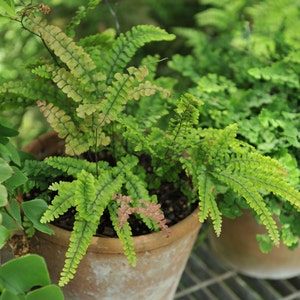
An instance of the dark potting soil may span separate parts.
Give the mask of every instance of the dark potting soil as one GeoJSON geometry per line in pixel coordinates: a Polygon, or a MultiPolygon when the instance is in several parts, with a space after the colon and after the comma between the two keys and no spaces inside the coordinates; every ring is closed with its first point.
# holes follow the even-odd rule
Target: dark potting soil
{"type": "MultiPolygon", "coordinates": [[[[161,204],[161,208],[164,213],[168,226],[172,226],[182,220],[190,214],[195,209],[197,204],[192,205],[188,207],[186,197],[178,190],[174,188],[172,184],[166,183],[158,190],[152,192],[156,194],[158,198],[158,202],[161,204]]],[[[103,215],[99,221],[99,225],[97,231],[96,236],[100,236],[115,237],[117,236],[114,230],[107,210],[105,210],[103,215]]],[[[53,221],[53,224],[57,226],[71,231],[73,227],[75,211],[75,208],[70,208],[64,215],[53,221]]],[[[132,230],[133,236],[136,236],[150,233],[151,231],[149,229],[141,220],[134,216],[130,216],[129,220],[132,230]]]]}
{"type": "MultiPolygon", "coordinates": [[[[156,190],[152,190],[150,194],[156,194],[167,222],[167,226],[172,226],[185,218],[194,211],[197,205],[196,203],[190,206],[186,203],[188,203],[186,196],[171,183],[165,182],[156,190]]],[[[96,234],[98,236],[116,237],[117,235],[113,228],[108,211],[106,210],[99,221],[99,225],[96,234]]],[[[76,212],[75,208],[71,208],[63,215],[56,219],[52,223],[57,226],[72,231],[73,226],[75,219],[74,217],[76,212]]],[[[147,234],[151,232],[147,226],[140,219],[133,215],[128,220],[131,226],[133,236],[147,234]]],[[[153,172],[149,156],[143,155],[140,158],[140,165],[144,167],[150,175],[153,172]]],[[[97,156],[97,159],[106,160],[111,166],[116,165],[111,155],[107,152],[103,152],[97,156]]],[[[42,192],[38,191],[31,191],[29,195],[24,195],[24,200],[28,199],[32,199],[38,196],[42,192]]],[[[95,161],[95,155],[92,153],[85,153],[84,158],[90,161],[95,161]]],[[[63,177],[55,180],[55,181],[64,180],[72,180],[72,178],[67,178],[63,177]]]]}

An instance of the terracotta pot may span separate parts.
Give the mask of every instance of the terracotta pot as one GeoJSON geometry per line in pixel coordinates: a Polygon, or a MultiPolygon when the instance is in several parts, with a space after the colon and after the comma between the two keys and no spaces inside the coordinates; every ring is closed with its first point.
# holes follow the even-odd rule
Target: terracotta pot
{"type": "Polygon", "coordinates": [[[23,148],[23,151],[30,153],[35,156],[38,160],[42,160],[47,157],[52,155],[59,154],[64,152],[64,144],[65,146],[64,140],[63,140],[59,138],[58,137],[56,132],[51,131],[46,133],[35,139],[33,141],[23,148]]]}
{"type": "Polygon", "coordinates": [[[227,219],[223,218],[222,231],[220,237],[217,237],[212,230],[209,235],[210,244],[213,250],[217,255],[221,259],[230,266],[239,272],[246,275],[257,278],[272,279],[285,279],[300,275],[300,247],[299,247],[292,251],[282,244],[278,247],[274,247],[268,254],[260,252],[256,236],[258,234],[266,233],[264,226],[258,224],[250,212],[246,212],[241,216],[234,220],[227,219]]]}
{"type": "MultiPolygon", "coordinates": [[[[192,214],[177,224],[171,227],[171,234],[167,238],[162,231],[133,238],[137,255],[137,267],[131,267],[123,253],[122,246],[118,238],[93,237],[92,243],[80,264],[74,279],[63,289],[66,299],[74,299],[86,300],[90,299],[113,300],[123,299],[164,300],[173,299],[178,284],[201,225],[198,219],[198,208],[192,214]]],[[[32,240],[36,252],[45,258],[53,282],[57,282],[64,263],[65,255],[69,242],[70,232],[54,226],[55,235],[51,236],[40,233],[32,240]]],[[[53,132],[40,137],[24,149],[29,151],[41,159],[56,152],[55,147],[50,144],[47,139],[58,144],[61,151],[64,145],[53,132]]]]}
{"type": "MultiPolygon", "coordinates": [[[[81,262],[74,279],[63,289],[66,299],[76,299],[80,300],[97,299],[106,300],[130,299],[169,300],[173,299],[178,284],[200,227],[196,210],[194,213],[179,223],[171,227],[171,234],[168,238],[161,232],[140,236],[134,238],[135,247],[137,254],[137,266],[133,268],[128,263],[123,253],[122,245],[118,239],[114,238],[110,238],[94,237],[88,251],[81,262]]],[[[53,282],[57,282],[64,263],[64,256],[69,242],[70,232],[57,227],[53,227],[56,235],[52,236],[41,234],[37,235],[38,240],[37,253],[43,256],[47,263],[53,282]]]]}

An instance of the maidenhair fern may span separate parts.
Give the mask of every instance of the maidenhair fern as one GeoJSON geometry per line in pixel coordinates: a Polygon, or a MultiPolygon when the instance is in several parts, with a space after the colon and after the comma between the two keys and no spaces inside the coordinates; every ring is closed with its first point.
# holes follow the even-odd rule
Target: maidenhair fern
{"type": "MultiPolygon", "coordinates": [[[[159,60],[158,56],[147,57],[134,67],[129,64],[134,55],[144,44],[154,41],[169,41],[175,37],[162,29],[149,25],[139,25],[115,38],[107,32],[76,42],[59,28],[48,24],[33,11],[26,11],[21,20],[22,25],[41,39],[49,53],[49,61],[37,63],[33,68],[28,81],[6,83],[0,86],[0,107],[37,104],[51,126],[65,142],[65,156],[46,158],[37,168],[42,174],[47,168],[60,179],[50,185],[49,190],[55,196],[41,219],[43,223],[50,222],[64,214],[71,208],[75,208],[75,219],[64,266],[61,275],[60,285],[65,285],[75,275],[77,267],[97,230],[101,217],[108,210],[115,231],[122,243],[125,254],[132,265],[136,265],[132,229],[128,218],[132,215],[142,220],[150,230],[163,230],[168,234],[167,226],[157,196],[153,194],[159,186],[166,182],[181,190],[190,202],[199,202],[199,219],[202,223],[210,217],[218,236],[222,230],[221,210],[224,191],[230,190],[244,199],[265,225],[274,244],[278,244],[279,236],[276,224],[262,195],[268,193],[273,193],[285,199],[298,210],[300,205],[300,193],[294,190],[285,180],[286,172],[276,160],[258,154],[253,147],[237,139],[237,126],[233,124],[222,129],[202,128],[200,111],[204,102],[186,92],[176,102],[171,99],[174,78],[156,78],[156,68],[159,60]]],[[[218,80],[222,81],[221,91],[232,86],[229,80],[212,76],[213,82],[210,87],[202,80],[201,84],[212,92],[218,90],[218,80]]],[[[78,14],[71,28],[80,22],[82,15],[78,14]]],[[[89,1],[86,11],[100,1],[89,1]]],[[[35,179],[39,188],[38,174],[33,174],[35,179]]]]}
{"type": "Polygon", "coordinates": [[[135,265],[135,256],[132,245],[133,245],[131,230],[128,226],[127,222],[121,222],[117,219],[116,214],[119,206],[121,207],[122,202],[111,202],[115,197],[116,194],[126,190],[128,194],[132,195],[132,213],[140,214],[145,223],[152,229],[158,230],[159,226],[165,229],[164,222],[161,217],[157,218],[159,210],[159,206],[156,207],[146,204],[153,199],[149,194],[140,178],[134,174],[138,160],[134,157],[125,157],[114,167],[105,166],[99,170],[99,176],[79,168],[86,166],[87,170],[92,164],[78,160],[78,172],[76,172],[76,163],[75,159],[54,157],[46,160],[48,164],[75,176],[77,178],[71,182],[62,181],[54,183],[50,186],[50,190],[58,192],[48,209],[42,217],[41,222],[48,222],[53,220],[66,212],[70,207],[76,207],[75,221],[70,241],[70,245],[66,255],[67,259],[61,275],[60,285],[64,285],[72,278],[81,259],[90,243],[93,236],[96,232],[100,219],[107,207],[111,213],[112,220],[117,233],[124,246],[124,251],[130,263],[135,265]],[[158,225],[154,225],[153,221],[158,223],[158,225]]]}
{"type": "Polygon", "coordinates": [[[237,129],[237,125],[232,125],[222,130],[210,129],[200,130],[198,139],[201,141],[191,152],[187,151],[188,155],[182,161],[186,168],[188,173],[192,176],[194,185],[199,187],[200,212],[199,214],[200,220],[204,221],[209,216],[212,220],[217,234],[221,233],[221,215],[216,202],[217,190],[218,185],[224,185],[230,188],[240,196],[244,198],[249,205],[256,213],[266,227],[271,238],[275,244],[279,244],[279,233],[275,222],[263,198],[264,192],[270,192],[287,200],[294,205],[296,209],[300,209],[299,202],[300,193],[296,191],[287,183],[285,178],[287,174],[282,165],[275,160],[255,152],[246,143],[241,143],[236,139],[237,129]]]}

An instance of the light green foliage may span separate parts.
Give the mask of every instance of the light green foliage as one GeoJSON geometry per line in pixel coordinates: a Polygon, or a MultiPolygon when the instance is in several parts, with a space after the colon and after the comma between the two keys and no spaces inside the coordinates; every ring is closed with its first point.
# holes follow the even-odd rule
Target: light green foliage
{"type": "MultiPolygon", "coordinates": [[[[153,41],[170,40],[175,37],[154,26],[137,26],[130,32],[121,35],[112,42],[107,32],[97,35],[92,38],[81,40],[79,46],[59,28],[51,25],[47,25],[45,21],[33,14],[25,17],[23,21],[28,28],[42,39],[50,51],[54,52],[55,58],[54,63],[49,62],[35,66],[32,72],[33,76],[39,76],[39,83],[27,86],[30,82],[6,83],[0,88],[4,98],[15,104],[24,98],[23,103],[29,104],[37,100],[37,104],[51,126],[66,142],[66,154],[78,156],[89,150],[96,151],[101,147],[111,145],[111,131],[107,130],[107,126],[118,120],[126,119],[125,110],[127,103],[160,94],[162,100],[170,94],[168,90],[157,85],[147,79],[153,77],[144,64],[139,67],[129,67],[126,72],[122,72],[137,50],[146,43],[153,41]],[[41,95],[47,90],[44,97],[41,95]]],[[[110,202],[114,193],[121,192],[121,186],[136,194],[136,201],[142,198],[151,201],[145,186],[127,165],[134,167],[137,162],[133,157],[124,160],[124,164],[118,164],[113,170],[104,162],[90,163],[86,161],[69,157],[52,157],[45,161],[49,167],[57,169],[75,178],[72,182],[52,183],[50,190],[59,192],[40,221],[44,222],[51,221],[67,211],[72,206],[76,207],[78,211],[72,233],[70,246],[66,256],[66,263],[62,272],[61,285],[66,284],[73,275],[92,238],[96,231],[100,218],[110,202]]],[[[134,265],[134,254],[133,247],[128,247],[129,229],[124,227],[118,234],[124,242],[124,250],[130,262],[134,265]]],[[[41,173],[37,177],[28,171],[31,178],[26,189],[33,185],[40,186],[39,179],[44,178],[41,173]]],[[[157,228],[149,218],[141,217],[151,229],[157,228]]],[[[59,172],[49,172],[58,176],[59,172]]],[[[43,168],[34,168],[42,172],[43,168]]]]}
{"type": "MultiPolygon", "coordinates": [[[[60,138],[66,138],[66,154],[79,155],[92,147],[95,140],[99,146],[105,146],[110,143],[110,139],[102,130],[103,126],[115,120],[125,108],[125,104],[130,100],[137,100],[145,96],[150,96],[160,91],[164,97],[169,95],[168,91],[151,83],[145,79],[149,73],[144,65],[139,68],[129,68],[127,75],[116,72],[123,69],[138,49],[147,42],[174,39],[173,35],[167,34],[164,30],[148,25],[135,27],[125,35],[121,35],[113,44],[110,51],[103,51],[97,55],[105,56],[104,61],[100,62],[101,69],[98,71],[95,63],[86,51],[57,27],[47,24],[39,18],[32,17],[26,20],[32,31],[36,32],[59,59],[68,69],[51,64],[41,65],[34,69],[34,73],[47,79],[51,79],[59,89],[59,93],[45,98],[41,95],[38,104],[50,124],[59,134],[60,138]],[[79,132],[77,129],[81,122],[79,132]],[[78,119],[84,119],[84,123],[78,119]]],[[[6,83],[1,90],[12,101],[19,101],[20,94],[26,99],[37,99],[36,96],[43,91],[37,91],[28,86],[22,87],[22,82],[18,87],[13,83],[6,83]],[[19,96],[11,99],[12,93],[19,96]]],[[[53,91],[51,86],[46,95],[53,91]]],[[[47,87],[42,84],[41,89],[47,87]]]]}
{"type": "Polygon", "coordinates": [[[132,30],[124,34],[121,34],[112,46],[111,50],[107,53],[105,61],[108,68],[106,74],[108,74],[107,79],[107,83],[110,83],[114,75],[122,70],[129,62],[138,49],[142,47],[146,43],[153,41],[172,40],[176,37],[171,34],[166,34],[165,30],[155,27],[148,25],[139,25],[132,28],[132,30]]]}
{"type": "MultiPolygon", "coordinates": [[[[207,7],[195,15],[198,28],[177,28],[176,33],[186,38],[186,45],[191,48],[191,52],[188,56],[175,55],[169,65],[173,69],[181,73],[182,77],[179,88],[185,91],[188,86],[189,92],[203,101],[200,118],[202,126],[222,128],[236,122],[239,128],[238,133],[241,138],[257,148],[260,153],[272,156],[280,161],[288,171],[288,181],[299,190],[299,105],[299,40],[294,29],[299,23],[299,3],[291,0],[275,1],[251,1],[239,0],[230,5],[228,1],[207,0],[203,2],[207,7]]],[[[282,221],[280,234],[285,244],[291,248],[298,244],[300,231],[293,221],[300,217],[298,210],[288,204],[282,199],[289,195],[280,195],[279,190],[274,190],[272,195],[263,194],[265,203],[270,212],[282,221]],[[286,217],[293,214],[292,218],[286,217]]],[[[241,214],[239,207],[249,208],[249,202],[248,205],[229,191],[224,196],[224,201],[219,204],[221,213],[232,218],[241,214]]],[[[265,245],[272,240],[268,237],[259,239],[263,245],[264,250],[271,249],[265,245]]],[[[210,187],[214,184],[203,179],[202,183],[210,187]]],[[[262,187],[266,193],[266,187],[262,187]]]]}
{"type": "Polygon", "coordinates": [[[183,160],[189,174],[191,174],[195,185],[199,187],[200,212],[199,217],[203,222],[209,215],[212,220],[217,234],[221,233],[221,214],[216,203],[215,199],[218,193],[219,185],[224,185],[230,188],[240,196],[244,198],[248,204],[256,213],[266,227],[271,238],[275,244],[279,244],[279,234],[271,214],[264,201],[262,191],[267,192],[271,192],[288,200],[299,210],[299,192],[295,191],[285,180],[286,171],[281,164],[277,161],[252,151],[250,147],[236,139],[237,129],[236,125],[231,125],[222,130],[210,129],[204,130],[198,135],[204,139],[199,146],[194,148],[187,158],[183,160]]]}
{"type": "Polygon", "coordinates": [[[12,0],[1,0],[0,3],[0,11],[1,15],[2,15],[14,18],[16,14],[15,7],[15,2],[12,0]]]}
{"type": "MultiPolygon", "coordinates": [[[[127,157],[118,162],[116,167],[108,167],[107,165],[99,170],[99,175],[90,173],[84,170],[78,170],[76,176],[73,167],[70,167],[70,174],[73,174],[77,179],[70,182],[61,181],[50,186],[51,191],[58,191],[58,195],[55,196],[49,208],[42,217],[41,222],[48,222],[53,220],[67,211],[70,207],[75,207],[77,212],[75,216],[74,228],[72,232],[69,248],[66,255],[67,258],[66,263],[62,272],[60,284],[64,285],[72,278],[76,270],[77,266],[85,252],[93,236],[96,232],[100,219],[106,207],[116,207],[111,203],[114,194],[120,192],[124,188],[136,199],[150,199],[148,193],[139,177],[134,175],[135,167],[138,162],[135,157],[127,157]]],[[[131,231],[127,224],[122,230],[117,230],[117,233],[124,245],[124,252],[131,264],[135,265],[135,255],[130,240],[131,234],[128,235],[131,231]]],[[[62,167],[59,163],[65,160],[62,158],[48,158],[46,162],[63,170],[67,164],[76,165],[75,160],[67,158],[62,167]]],[[[145,218],[145,223],[153,226],[151,222],[145,218]]],[[[112,210],[112,220],[116,221],[114,217],[114,210],[112,210]]],[[[82,166],[81,160],[78,160],[78,166],[82,166]]]]}

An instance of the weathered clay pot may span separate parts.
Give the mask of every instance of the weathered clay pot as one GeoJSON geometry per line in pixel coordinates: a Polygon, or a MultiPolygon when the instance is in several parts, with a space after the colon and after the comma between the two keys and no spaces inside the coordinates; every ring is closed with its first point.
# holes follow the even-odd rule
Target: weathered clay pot
{"type": "MultiPolygon", "coordinates": [[[[200,227],[197,215],[197,210],[193,214],[179,223],[171,227],[171,234],[168,238],[161,232],[140,236],[134,238],[135,247],[137,254],[137,266],[133,268],[128,263],[123,253],[122,245],[118,239],[114,238],[110,238],[94,237],[86,255],[81,262],[74,279],[63,289],[66,299],[76,299],[85,300],[92,299],[111,300],[126,299],[137,300],[144,299],[169,300],[173,299],[178,284],[200,227]]],[[[53,227],[56,235],[52,236],[41,234],[37,235],[38,240],[37,253],[41,255],[45,258],[53,282],[57,282],[64,263],[64,256],[69,242],[70,232],[57,227],[53,227]]]]}
{"type": "MultiPolygon", "coordinates": [[[[93,237],[92,243],[80,264],[74,279],[63,289],[66,299],[79,300],[99,299],[104,300],[134,299],[139,300],[164,300],[173,299],[178,284],[201,225],[198,219],[198,210],[195,210],[190,216],[171,227],[171,234],[167,238],[164,233],[160,232],[139,236],[134,238],[135,249],[137,254],[137,267],[131,267],[123,253],[122,246],[118,238],[93,237]]],[[[44,257],[47,263],[52,281],[57,283],[64,263],[65,255],[69,242],[70,232],[53,226],[55,232],[53,236],[38,233],[32,243],[36,252],[44,257]]],[[[52,132],[40,137],[24,149],[41,159],[55,153],[57,149],[63,150],[64,143],[52,132]],[[52,143],[57,144],[58,148],[53,146],[52,143]]]]}
{"type": "Polygon", "coordinates": [[[245,212],[242,216],[234,220],[227,219],[223,219],[221,236],[218,237],[211,231],[209,236],[210,244],[212,248],[219,258],[242,274],[257,278],[274,279],[285,279],[300,275],[300,247],[299,247],[292,251],[282,244],[278,247],[274,247],[268,254],[260,252],[256,236],[258,234],[266,233],[265,228],[257,223],[250,212],[245,212]]]}

